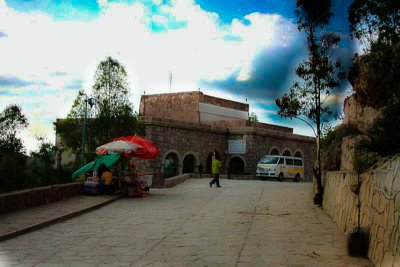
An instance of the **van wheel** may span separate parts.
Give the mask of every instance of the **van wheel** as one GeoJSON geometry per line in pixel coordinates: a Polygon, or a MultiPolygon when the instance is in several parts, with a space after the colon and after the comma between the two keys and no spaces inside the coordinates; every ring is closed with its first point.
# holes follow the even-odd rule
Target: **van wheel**
{"type": "Polygon", "coordinates": [[[295,182],[299,182],[300,180],[300,175],[298,174],[297,173],[294,179],[295,182]]]}
{"type": "Polygon", "coordinates": [[[283,173],[280,173],[278,179],[278,180],[282,182],[284,180],[284,176],[283,173]]]}

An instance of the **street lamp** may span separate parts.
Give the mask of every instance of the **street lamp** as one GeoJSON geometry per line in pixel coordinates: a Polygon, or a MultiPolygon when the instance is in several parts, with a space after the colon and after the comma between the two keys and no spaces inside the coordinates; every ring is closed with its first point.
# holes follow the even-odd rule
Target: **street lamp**
{"type": "Polygon", "coordinates": [[[80,96],[85,96],[85,101],[84,120],[84,124],[82,142],[82,166],[85,165],[86,161],[85,155],[86,149],[86,130],[87,112],[87,106],[88,102],[91,108],[95,103],[95,99],[91,98],[88,98],[87,94],[81,91],[79,93],[80,96]]]}

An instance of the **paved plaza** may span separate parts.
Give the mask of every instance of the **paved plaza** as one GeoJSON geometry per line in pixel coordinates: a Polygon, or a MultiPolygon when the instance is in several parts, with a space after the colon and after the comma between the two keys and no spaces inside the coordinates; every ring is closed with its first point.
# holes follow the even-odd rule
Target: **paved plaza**
{"type": "Polygon", "coordinates": [[[364,259],[348,257],[346,253],[346,236],[320,208],[312,205],[311,183],[293,183],[289,182],[221,180],[222,188],[209,188],[208,179],[191,179],[171,189],[152,189],[150,195],[142,198],[122,198],[107,205],[70,219],[0,242],[0,266],[209,266],[297,266],[373,266],[369,259],[364,259]]]}

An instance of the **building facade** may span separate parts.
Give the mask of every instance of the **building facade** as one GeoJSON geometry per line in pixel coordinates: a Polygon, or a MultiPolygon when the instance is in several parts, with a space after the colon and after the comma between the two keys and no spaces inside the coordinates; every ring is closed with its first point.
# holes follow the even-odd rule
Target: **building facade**
{"type": "Polygon", "coordinates": [[[146,137],[154,142],[160,149],[159,155],[153,160],[138,160],[139,167],[147,172],[158,173],[164,178],[184,173],[210,173],[211,165],[211,156],[214,151],[219,155],[223,163],[222,173],[230,176],[241,175],[255,175],[257,164],[261,157],[268,154],[296,156],[303,158],[305,166],[305,181],[311,181],[313,164],[315,157],[315,138],[293,134],[293,129],[285,127],[262,123],[249,122],[249,105],[206,95],[199,91],[190,92],[150,95],[143,95],[140,104],[140,115],[144,120],[146,131],[146,137]]]}
{"type": "MultiPolygon", "coordinates": [[[[221,159],[223,164],[222,174],[230,177],[239,176],[250,178],[254,177],[257,164],[261,157],[269,154],[295,156],[303,158],[305,169],[304,181],[311,181],[313,163],[316,155],[315,138],[294,134],[292,128],[251,121],[249,119],[249,105],[242,103],[206,95],[199,91],[149,95],[142,95],[139,114],[143,119],[145,126],[145,137],[151,141],[160,148],[159,153],[155,159],[149,160],[136,159],[139,172],[150,173],[154,174],[153,185],[162,187],[163,179],[185,173],[200,173],[206,175],[211,173],[211,154],[216,153],[221,159]]],[[[64,163],[73,160],[66,147],[58,158],[58,162],[64,163]]],[[[56,146],[62,147],[57,134],[56,146]]]]}

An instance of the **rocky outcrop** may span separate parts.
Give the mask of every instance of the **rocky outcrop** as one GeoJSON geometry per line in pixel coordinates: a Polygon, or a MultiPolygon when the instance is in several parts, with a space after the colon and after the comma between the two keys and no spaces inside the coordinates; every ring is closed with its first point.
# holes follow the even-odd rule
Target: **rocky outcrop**
{"type": "Polygon", "coordinates": [[[388,99],[392,97],[394,93],[399,91],[399,81],[398,74],[400,67],[400,43],[398,43],[389,47],[383,47],[378,51],[360,56],[355,61],[350,70],[348,79],[353,87],[357,101],[363,105],[378,108],[386,105],[388,99]]]}
{"type": "Polygon", "coordinates": [[[361,132],[357,135],[350,135],[342,137],[341,152],[341,163],[340,170],[345,171],[354,172],[354,147],[361,139],[365,137],[364,133],[372,126],[374,122],[381,114],[381,109],[374,108],[369,106],[365,106],[360,103],[355,99],[357,98],[353,95],[345,99],[344,106],[344,118],[343,125],[357,129],[358,132],[361,132]]]}

